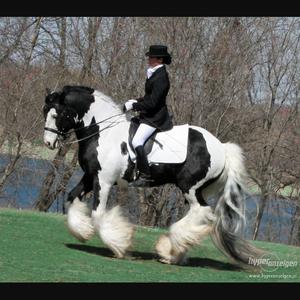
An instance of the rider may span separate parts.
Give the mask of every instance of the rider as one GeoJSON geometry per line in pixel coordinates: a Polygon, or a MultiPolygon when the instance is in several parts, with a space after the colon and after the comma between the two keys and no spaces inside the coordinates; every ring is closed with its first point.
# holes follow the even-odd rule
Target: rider
{"type": "Polygon", "coordinates": [[[134,182],[133,186],[148,186],[151,182],[150,169],[148,163],[147,156],[144,151],[144,144],[147,140],[156,130],[161,131],[165,131],[171,129],[173,125],[166,104],[166,99],[170,86],[168,74],[165,65],[169,65],[171,62],[171,56],[167,50],[167,46],[161,45],[151,45],[148,52],[147,52],[149,68],[147,70],[147,77],[145,85],[145,96],[137,99],[131,99],[126,102],[123,109],[127,111],[132,110],[140,112],[139,118],[140,120],[140,124],[133,138],[132,143],[136,153],[137,161],[137,167],[140,172],[138,180],[134,182]]]}

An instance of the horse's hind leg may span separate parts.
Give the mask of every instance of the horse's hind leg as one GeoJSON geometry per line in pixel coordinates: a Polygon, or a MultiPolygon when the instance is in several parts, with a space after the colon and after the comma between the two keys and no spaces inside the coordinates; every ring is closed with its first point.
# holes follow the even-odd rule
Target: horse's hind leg
{"type": "Polygon", "coordinates": [[[106,205],[111,185],[106,183],[107,182],[99,180],[96,176],[94,184],[94,208],[92,213],[92,217],[93,223],[95,229],[98,233],[103,242],[112,250],[116,257],[123,258],[131,245],[133,237],[134,231],[134,227],[127,219],[122,213],[120,206],[116,206],[109,210],[107,210],[106,205]]]}
{"type": "Polygon", "coordinates": [[[84,195],[92,190],[92,186],[90,178],[85,174],[77,186],[69,193],[67,201],[68,205],[67,222],[67,226],[71,234],[79,240],[79,241],[84,242],[88,240],[92,237],[94,233],[94,229],[91,221],[90,212],[89,208],[87,207],[87,203],[81,201],[84,195]]]}
{"type": "Polygon", "coordinates": [[[201,206],[204,200],[203,199],[200,190],[190,189],[189,192],[184,194],[185,197],[190,204],[190,208],[187,214],[180,220],[171,226],[169,234],[161,236],[156,245],[156,250],[161,257],[160,261],[169,264],[185,264],[185,256],[188,250],[193,246],[199,244],[202,239],[211,232],[211,226],[214,219],[215,218],[210,207],[208,206],[201,206]]]}

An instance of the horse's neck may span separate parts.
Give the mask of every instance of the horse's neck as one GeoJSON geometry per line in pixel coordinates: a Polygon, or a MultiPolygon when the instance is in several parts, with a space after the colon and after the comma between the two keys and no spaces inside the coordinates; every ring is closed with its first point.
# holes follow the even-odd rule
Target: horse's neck
{"type": "Polygon", "coordinates": [[[99,122],[103,120],[118,114],[122,112],[121,111],[119,107],[113,102],[113,100],[98,91],[95,91],[93,95],[95,100],[90,106],[89,110],[87,111],[82,120],[84,121],[85,125],[89,125],[91,122],[93,118],[94,118],[96,122],[99,122]]]}
{"type": "Polygon", "coordinates": [[[110,135],[120,135],[120,139],[123,136],[128,134],[129,123],[126,119],[125,115],[119,115],[122,113],[120,108],[118,106],[113,100],[102,93],[96,90],[94,93],[95,102],[92,103],[88,112],[84,115],[83,120],[85,126],[91,125],[93,118],[97,124],[98,122],[101,132],[101,137],[104,138],[110,135]],[[111,125],[111,128],[103,129],[111,125]],[[104,120],[103,124],[101,122],[104,120]]]}

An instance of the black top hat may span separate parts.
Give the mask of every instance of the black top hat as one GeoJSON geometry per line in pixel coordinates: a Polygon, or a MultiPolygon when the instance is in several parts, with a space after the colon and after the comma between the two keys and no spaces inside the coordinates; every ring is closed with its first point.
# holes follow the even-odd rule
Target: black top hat
{"type": "Polygon", "coordinates": [[[159,45],[151,45],[148,52],[145,54],[146,56],[159,57],[170,57],[170,55],[167,50],[167,46],[159,45]]]}

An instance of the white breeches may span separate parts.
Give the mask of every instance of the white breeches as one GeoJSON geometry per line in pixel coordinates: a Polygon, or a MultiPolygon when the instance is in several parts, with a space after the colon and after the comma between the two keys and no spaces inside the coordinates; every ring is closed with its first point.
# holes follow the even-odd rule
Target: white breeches
{"type": "Polygon", "coordinates": [[[141,123],[138,128],[132,141],[132,144],[134,148],[138,147],[139,146],[143,146],[146,140],[153,134],[156,129],[156,128],[153,127],[143,123],[141,123]]]}

